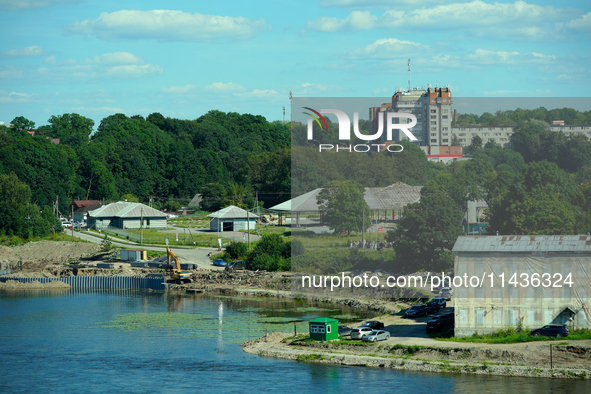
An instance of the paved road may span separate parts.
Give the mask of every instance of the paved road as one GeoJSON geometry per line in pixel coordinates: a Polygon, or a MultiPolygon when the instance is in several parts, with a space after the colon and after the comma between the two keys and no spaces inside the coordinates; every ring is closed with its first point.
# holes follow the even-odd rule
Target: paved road
{"type": "MultiPolygon", "coordinates": [[[[200,268],[223,269],[223,267],[214,267],[211,263],[207,255],[209,253],[219,251],[215,248],[204,248],[188,249],[172,248],[171,249],[179,258],[182,263],[195,263],[200,268]]],[[[131,249],[134,248],[138,248],[166,253],[166,247],[142,246],[138,244],[120,242],[111,240],[113,245],[131,249]]],[[[102,238],[83,232],[74,231],[74,236],[84,240],[99,244],[102,242],[102,238]]]]}

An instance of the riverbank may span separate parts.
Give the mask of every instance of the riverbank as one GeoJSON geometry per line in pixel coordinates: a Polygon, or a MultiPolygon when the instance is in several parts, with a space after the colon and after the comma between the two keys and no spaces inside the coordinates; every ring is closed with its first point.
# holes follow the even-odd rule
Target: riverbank
{"type": "Polygon", "coordinates": [[[375,344],[352,340],[341,340],[325,343],[306,340],[307,333],[294,337],[289,334],[273,333],[253,341],[245,342],[242,346],[245,352],[261,356],[285,359],[296,361],[351,366],[386,368],[411,371],[508,376],[577,379],[591,379],[591,341],[579,341],[575,344],[563,344],[553,345],[553,368],[550,368],[549,351],[549,344],[545,342],[513,344],[509,345],[492,345],[460,344],[448,342],[437,342],[437,346],[404,345],[397,343],[399,338],[392,338],[388,341],[375,344]]]}

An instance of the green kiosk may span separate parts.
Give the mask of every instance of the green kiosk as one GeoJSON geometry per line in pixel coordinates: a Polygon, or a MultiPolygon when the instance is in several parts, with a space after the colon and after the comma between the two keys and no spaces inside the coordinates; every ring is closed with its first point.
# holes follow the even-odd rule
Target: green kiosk
{"type": "Polygon", "coordinates": [[[310,338],[314,340],[323,341],[327,341],[331,340],[338,339],[338,321],[334,319],[330,318],[317,318],[309,321],[309,326],[310,338]]]}

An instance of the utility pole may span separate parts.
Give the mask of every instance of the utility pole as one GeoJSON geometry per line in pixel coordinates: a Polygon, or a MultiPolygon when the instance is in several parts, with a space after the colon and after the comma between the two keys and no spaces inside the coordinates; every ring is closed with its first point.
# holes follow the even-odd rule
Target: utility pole
{"type": "Polygon", "coordinates": [[[363,205],[362,214],[362,248],[364,248],[365,244],[365,227],[364,225],[365,221],[365,217],[364,213],[365,209],[365,205],[363,205]]]}
{"type": "Polygon", "coordinates": [[[140,244],[143,244],[143,207],[141,207],[141,211],[140,226],[140,244]]]}
{"type": "Polygon", "coordinates": [[[249,216],[249,212],[247,209],[247,231],[248,245],[248,249],[246,250],[250,250],[250,223],[249,216]]]}

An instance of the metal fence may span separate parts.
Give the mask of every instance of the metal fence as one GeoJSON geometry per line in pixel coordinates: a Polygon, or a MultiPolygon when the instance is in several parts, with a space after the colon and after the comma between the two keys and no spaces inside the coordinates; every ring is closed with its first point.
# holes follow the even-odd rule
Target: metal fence
{"type": "Polygon", "coordinates": [[[72,288],[95,289],[143,289],[164,290],[165,286],[163,280],[158,278],[131,277],[121,276],[110,277],[98,276],[73,276],[62,278],[29,278],[2,276],[0,282],[5,282],[9,280],[15,280],[24,283],[28,283],[36,281],[43,283],[48,283],[52,281],[61,281],[69,284],[72,288]]]}

